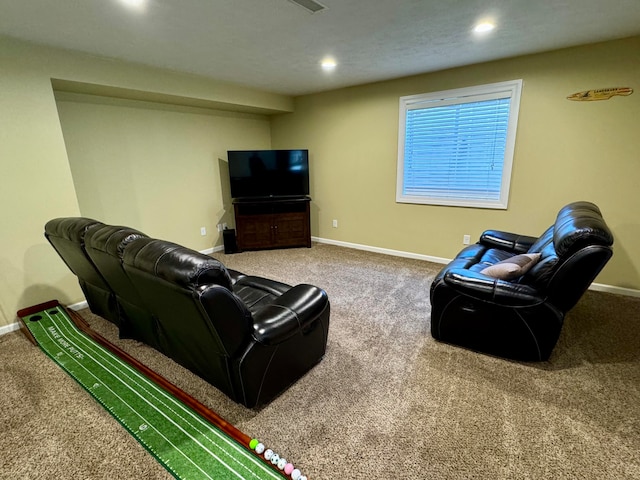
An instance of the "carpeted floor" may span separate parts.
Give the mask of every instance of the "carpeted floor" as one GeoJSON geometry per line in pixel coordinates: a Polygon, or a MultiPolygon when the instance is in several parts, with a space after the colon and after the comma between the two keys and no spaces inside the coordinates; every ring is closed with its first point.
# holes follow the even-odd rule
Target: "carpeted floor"
{"type": "MultiPolygon", "coordinates": [[[[118,340],[116,329],[103,319],[82,311],[94,329],[177,384],[241,429],[299,466],[310,480],[351,478],[379,480],[393,478],[448,479],[640,479],[640,299],[589,291],[567,317],[562,335],[550,361],[539,364],[514,363],[435,342],[429,334],[429,286],[440,265],[314,243],[313,248],[214,255],[230,268],[292,284],[311,283],[328,291],[332,309],[327,354],[319,365],[271,404],[256,412],[233,403],[211,386],[139,342],[118,340]]],[[[97,403],[17,332],[0,337],[1,461],[0,478],[172,478],[97,403]]]]}

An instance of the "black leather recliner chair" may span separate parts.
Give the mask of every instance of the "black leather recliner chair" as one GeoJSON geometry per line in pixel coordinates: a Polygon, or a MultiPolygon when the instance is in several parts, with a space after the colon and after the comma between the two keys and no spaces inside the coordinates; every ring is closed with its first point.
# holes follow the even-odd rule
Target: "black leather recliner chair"
{"type": "Polygon", "coordinates": [[[548,359],[559,337],[565,315],[578,301],[612,255],[613,237],[597,206],[588,202],[574,202],[561,209],[554,224],[538,238],[491,230],[485,231],[477,243],[462,250],[435,278],[431,286],[431,333],[435,339],[497,356],[524,361],[542,361],[548,359]],[[527,271],[514,268],[511,274],[499,273],[500,267],[525,259],[522,264],[527,263],[527,271]],[[494,278],[498,275],[514,278],[494,278]]]}
{"type": "Polygon", "coordinates": [[[260,277],[253,277],[231,270],[213,258],[173,243],[150,238],[138,231],[127,227],[112,226],[84,218],[59,218],[46,223],[45,234],[62,258],[78,276],[92,311],[100,316],[108,304],[112,322],[120,326],[121,337],[137,338],[155,348],[211,383],[237,402],[251,408],[267,403],[297,380],[321,360],[325,353],[328,335],[330,307],[326,293],[320,288],[309,285],[291,286],[260,277]],[[96,301],[89,302],[98,282],[102,282],[96,301]]]}

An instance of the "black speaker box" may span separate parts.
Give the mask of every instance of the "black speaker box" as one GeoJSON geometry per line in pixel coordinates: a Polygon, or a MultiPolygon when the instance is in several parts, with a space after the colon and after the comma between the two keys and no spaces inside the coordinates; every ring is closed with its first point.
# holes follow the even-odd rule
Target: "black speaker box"
{"type": "Polygon", "coordinates": [[[225,229],[223,232],[224,254],[230,254],[237,253],[238,251],[235,232],[235,229],[225,229]]]}

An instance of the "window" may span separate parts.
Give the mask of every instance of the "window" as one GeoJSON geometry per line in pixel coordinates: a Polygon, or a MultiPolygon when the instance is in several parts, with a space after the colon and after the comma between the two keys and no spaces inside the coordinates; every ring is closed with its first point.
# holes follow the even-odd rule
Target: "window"
{"type": "Polygon", "coordinates": [[[398,161],[396,202],[415,203],[503,209],[507,207],[522,80],[505,82],[433,93],[400,97],[400,108],[398,161]]]}

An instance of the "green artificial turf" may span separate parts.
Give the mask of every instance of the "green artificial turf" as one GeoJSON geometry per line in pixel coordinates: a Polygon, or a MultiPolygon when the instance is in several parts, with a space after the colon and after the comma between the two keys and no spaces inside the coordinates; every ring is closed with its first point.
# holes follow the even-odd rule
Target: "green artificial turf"
{"type": "Polygon", "coordinates": [[[97,343],[77,328],[63,308],[51,308],[29,315],[23,318],[25,324],[45,353],[84,388],[101,404],[175,477],[181,479],[283,479],[280,475],[240,444],[108,350],[97,343]]]}

